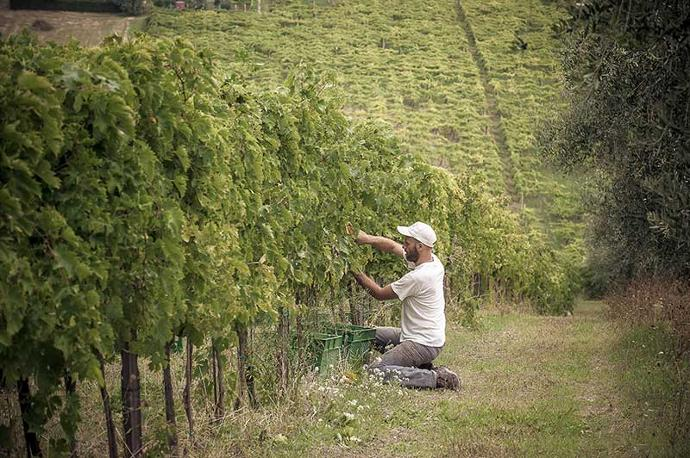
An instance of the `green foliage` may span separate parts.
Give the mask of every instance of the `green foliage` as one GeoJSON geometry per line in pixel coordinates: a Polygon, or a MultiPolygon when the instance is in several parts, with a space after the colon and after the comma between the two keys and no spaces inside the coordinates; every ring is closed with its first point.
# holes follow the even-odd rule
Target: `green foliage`
{"type": "Polygon", "coordinates": [[[690,181],[688,101],[690,97],[687,84],[690,58],[687,23],[690,13],[687,3],[678,1],[662,3],[634,1],[623,6],[620,2],[602,0],[584,3],[572,11],[572,19],[562,22],[561,29],[567,31],[570,45],[565,57],[570,109],[553,127],[546,141],[551,158],[568,170],[585,170],[589,176],[589,199],[595,213],[592,223],[591,263],[596,272],[592,277],[593,288],[602,290],[601,281],[627,281],[635,276],[667,272],[686,277],[690,271],[690,252],[687,241],[690,237],[689,209],[690,181]]]}
{"type": "Polygon", "coordinates": [[[131,15],[137,15],[137,16],[145,14],[149,12],[151,8],[152,4],[152,0],[113,0],[120,8],[124,12],[131,15]]]}

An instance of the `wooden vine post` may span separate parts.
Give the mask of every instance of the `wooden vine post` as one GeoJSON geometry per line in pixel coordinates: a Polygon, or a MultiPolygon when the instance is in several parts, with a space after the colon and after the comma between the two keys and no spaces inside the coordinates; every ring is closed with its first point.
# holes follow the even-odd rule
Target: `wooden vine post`
{"type": "Polygon", "coordinates": [[[103,377],[103,383],[100,388],[100,392],[103,405],[108,442],[108,450],[109,458],[116,458],[118,455],[118,450],[116,436],[116,432],[112,412],[111,399],[105,383],[105,362],[101,354],[98,355],[101,373],[103,377]]]}
{"type": "Polygon", "coordinates": [[[183,403],[188,425],[188,436],[190,447],[193,443],[194,437],[194,428],[193,409],[191,399],[193,368],[193,344],[189,335],[186,339],[185,372],[185,386],[183,392],[183,403]]]}
{"type": "Polygon", "coordinates": [[[127,457],[141,457],[143,452],[140,379],[140,375],[138,365],[138,355],[129,350],[129,344],[125,343],[121,352],[122,363],[121,378],[121,385],[123,409],[123,424],[125,439],[125,453],[127,457]]]}
{"type": "Polygon", "coordinates": [[[355,293],[356,290],[354,282],[350,282],[350,292],[351,292],[349,300],[350,310],[350,319],[352,324],[358,325],[362,325],[364,321],[363,315],[363,307],[357,299],[356,301],[357,296],[355,293]]]}
{"type": "MultiPolygon", "coordinates": [[[[277,335],[278,342],[277,361],[277,371],[279,383],[278,387],[280,396],[287,394],[289,382],[289,345],[290,341],[289,328],[289,311],[284,307],[279,307],[278,312],[277,335]]],[[[297,294],[297,299],[300,297],[297,294]]]]}
{"type": "Polygon", "coordinates": [[[237,357],[236,395],[233,405],[235,410],[238,410],[246,405],[247,393],[247,350],[246,350],[248,334],[246,328],[242,325],[238,324],[236,326],[236,331],[238,339],[237,357]]]}
{"type": "Polygon", "coordinates": [[[26,444],[24,438],[24,434],[22,418],[16,387],[10,386],[6,383],[2,369],[0,367],[0,411],[4,412],[6,416],[6,423],[2,425],[8,433],[9,439],[7,443],[0,442],[0,456],[23,456],[28,455],[25,448],[26,444]]]}
{"type": "Polygon", "coordinates": [[[224,367],[223,358],[219,342],[215,339],[213,339],[212,346],[212,362],[214,393],[214,416],[216,420],[221,420],[225,414],[225,396],[224,373],[224,367]]]}
{"type": "Polygon", "coordinates": [[[237,360],[237,376],[236,397],[234,403],[234,409],[237,410],[248,405],[254,409],[258,404],[254,384],[253,369],[250,362],[250,340],[248,327],[243,324],[236,324],[236,332],[238,337],[237,360]]]}
{"type": "MultiPolygon", "coordinates": [[[[71,377],[70,373],[66,373],[64,377],[65,396],[68,403],[74,402],[74,398],[76,397],[76,381],[71,377]]],[[[77,453],[76,422],[71,424],[72,428],[67,431],[68,439],[70,450],[70,458],[77,458],[78,454],[77,453]]]]}
{"type": "Polygon", "coordinates": [[[167,429],[167,437],[168,449],[171,456],[178,456],[178,443],[176,421],[174,406],[174,401],[172,380],[170,366],[170,357],[171,347],[173,340],[166,342],[165,349],[165,364],[163,368],[163,374],[164,394],[167,429]]]}

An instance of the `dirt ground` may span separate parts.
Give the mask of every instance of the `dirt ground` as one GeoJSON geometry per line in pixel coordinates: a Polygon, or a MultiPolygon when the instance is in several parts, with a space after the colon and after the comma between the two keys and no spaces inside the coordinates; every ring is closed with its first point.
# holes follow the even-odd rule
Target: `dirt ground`
{"type": "Polygon", "coordinates": [[[122,36],[126,38],[129,31],[143,19],[121,15],[105,13],[89,13],[58,11],[10,10],[0,3],[0,32],[3,37],[17,33],[26,28],[33,31],[41,40],[65,43],[71,39],[75,39],[85,46],[96,46],[101,43],[104,37],[115,34],[122,36]]]}

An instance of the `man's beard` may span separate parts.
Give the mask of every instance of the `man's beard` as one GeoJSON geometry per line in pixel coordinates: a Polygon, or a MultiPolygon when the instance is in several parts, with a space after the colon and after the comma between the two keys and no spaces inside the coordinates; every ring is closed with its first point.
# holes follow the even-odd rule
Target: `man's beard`
{"type": "Polygon", "coordinates": [[[405,251],[405,259],[410,262],[416,263],[419,257],[419,253],[415,246],[410,252],[405,251]]]}

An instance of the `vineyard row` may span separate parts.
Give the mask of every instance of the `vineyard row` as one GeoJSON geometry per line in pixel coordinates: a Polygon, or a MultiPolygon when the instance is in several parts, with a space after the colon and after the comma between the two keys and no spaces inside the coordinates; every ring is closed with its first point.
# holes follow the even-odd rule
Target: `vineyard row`
{"type": "MultiPolygon", "coordinates": [[[[347,221],[370,232],[392,236],[395,226],[421,220],[430,223],[439,235],[438,254],[446,263],[450,302],[470,317],[477,303],[474,299],[476,278],[486,279],[510,297],[531,302],[541,312],[560,312],[570,307],[574,293],[571,278],[579,262],[575,253],[553,252],[520,224],[519,219],[467,177],[451,174],[401,150],[392,134],[374,123],[353,123],[344,116],[340,92],[306,68],[297,68],[281,88],[257,92],[215,66],[207,52],[182,41],[139,37],[125,44],[115,39],[96,49],[39,44],[25,34],[0,43],[0,212],[0,355],[3,386],[18,386],[28,446],[37,447],[36,437],[50,418],[58,414],[65,437],[50,445],[53,452],[73,450],[79,417],[79,400],[74,387],[83,380],[96,380],[101,386],[111,455],[117,454],[112,414],[103,376],[103,366],[118,360],[122,366],[123,427],[127,454],[139,455],[143,451],[139,358],[144,357],[163,374],[166,405],[174,413],[169,371],[170,349],[176,338],[186,337],[188,365],[184,404],[189,407],[193,347],[211,342],[218,373],[223,366],[218,355],[231,345],[238,347],[236,406],[248,397],[244,359],[247,332],[257,321],[288,320],[310,304],[338,303],[347,297],[352,271],[364,270],[380,279],[402,274],[404,266],[357,246],[343,233],[347,221]],[[573,256],[568,263],[557,256],[573,256]]],[[[175,448],[175,418],[172,414],[168,445],[175,448]]],[[[217,414],[222,415],[225,401],[218,395],[217,414]]]]}

